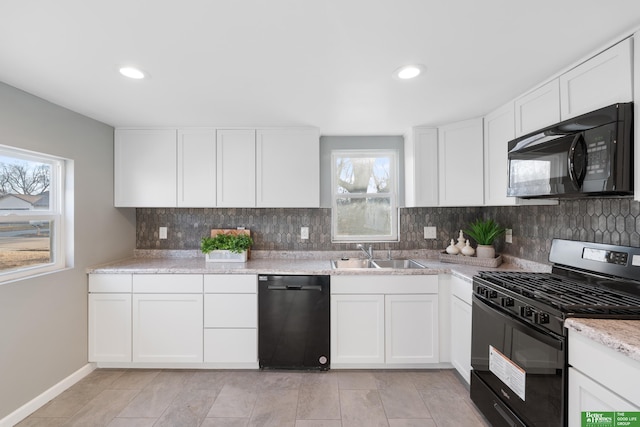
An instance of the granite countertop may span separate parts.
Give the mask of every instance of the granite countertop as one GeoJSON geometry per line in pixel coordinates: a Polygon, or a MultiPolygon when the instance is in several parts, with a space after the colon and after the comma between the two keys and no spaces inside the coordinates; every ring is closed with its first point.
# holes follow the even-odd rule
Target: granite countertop
{"type": "Polygon", "coordinates": [[[413,251],[392,253],[394,259],[406,258],[413,259],[424,265],[426,269],[394,269],[390,268],[350,269],[331,269],[330,260],[346,257],[358,258],[358,254],[341,253],[282,252],[254,251],[249,261],[245,263],[224,263],[206,262],[203,256],[197,251],[137,251],[134,257],[86,269],[88,274],[299,274],[322,275],[360,275],[364,274],[379,275],[419,275],[452,274],[469,281],[478,272],[484,270],[527,270],[542,271],[549,267],[535,263],[506,262],[495,268],[442,262],[430,251],[413,251]],[[166,252],[168,256],[157,256],[162,252],[166,252]]]}
{"type": "Polygon", "coordinates": [[[635,360],[640,362],[640,320],[597,319],[579,318],[570,318],[565,321],[565,327],[594,341],[599,343],[635,360]]]}

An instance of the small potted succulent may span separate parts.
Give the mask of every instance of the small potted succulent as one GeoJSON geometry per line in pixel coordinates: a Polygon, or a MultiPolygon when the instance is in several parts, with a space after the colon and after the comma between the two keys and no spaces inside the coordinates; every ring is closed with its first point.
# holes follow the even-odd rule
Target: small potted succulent
{"type": "Polygon", "coordinates": [[[247,253],[254,242],[248,234],[230,234],[220,233],[212,237],[203,237],[201,240],[201,251],[205,254],[207,262],[246,262],[248,257],[247,253]]]}
{"type": "Polygon", "coordinates": [[[478,218],[476,221],[472,222],[464,232],[478,244],[476,252],[478,258],[495,258],[495,250],[493,243],[495,239],[505,233],[505,229],[491,219],[483,220],[478,218]]]}

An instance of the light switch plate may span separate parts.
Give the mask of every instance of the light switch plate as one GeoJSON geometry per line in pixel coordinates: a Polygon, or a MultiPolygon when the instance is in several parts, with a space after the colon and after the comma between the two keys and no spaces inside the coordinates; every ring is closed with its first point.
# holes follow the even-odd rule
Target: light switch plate
{"type": "Polygon", "coordinates": [[[159,227],[159,239],[167,239],[167,227],[159,227]]]}
{"type": "Polygon", "coordinates": [[[512,243],[513,234],[512,233],[512,229],[507,228],[506,230],[505,228],[505,243],[512,243]]]}
{"type": "Polygon", "coordinates": [[[304,240],[309,239],[309,227],[301,227],[301,231],[300,236],[301,236],[301,240],[304,240]]]}

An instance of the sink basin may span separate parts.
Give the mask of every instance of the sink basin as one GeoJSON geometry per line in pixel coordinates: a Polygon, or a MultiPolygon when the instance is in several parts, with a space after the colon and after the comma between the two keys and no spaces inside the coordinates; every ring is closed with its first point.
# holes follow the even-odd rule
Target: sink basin
{"type": "Polygon", "coordinates": [[[332,268],[336,269],[349,268],[377,268],[377,266],[373,264],[372,260],[366,259],[359,259],[355,258],[353,259],[349,259],[331,260],[332,268]]]}
{"type": "Polygon", "coordinates": [[[422,269],[427,268],[416,261],[409,259],[376,260],[363,259],[342,259],[338,260],[331,260],[332,269],[353,269],[360,268],[358,269],[379,268],[403,269],[418,268],[422,269]]]}
{"type": "Polygon", "coordinates": [[[388,268],[401,269],[418,268],[422,269],[427,268],[414,260],[408,259],[393,259],[391,260],[374,260],[373,263],[380,268],[388,268]]]}

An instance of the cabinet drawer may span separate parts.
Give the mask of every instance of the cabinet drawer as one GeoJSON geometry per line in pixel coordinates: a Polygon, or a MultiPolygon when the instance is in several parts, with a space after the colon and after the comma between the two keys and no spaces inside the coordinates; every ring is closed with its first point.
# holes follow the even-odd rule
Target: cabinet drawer
{"type": "Polygon", "coordinates": [[[459,298],[461,300],[470,305],[472,304],[472,290],[473,286],[472,283],[458,277],[452,276],[450,283],[452,295],[459,298]]]}
{"type": "Polygon", "coordinates": [[[257,275],[246,275],[238,274],[234,275],[222,274],[204,274],[204,293],[232,293],[236,294],[241,293],[257,293],[257,275]]]}
{"type": "Polygon", "coordinates": [[[257,294],[205,294],[204,305],[204,327],[236,327],[253,328],[257,327],[257,294]]]}
{"type": "Polygon", "coordinates": [[[158,275],[152,274],[147,275],[133,275],[133,293],[203,293],[203,276],[196,274],[162,274],[158,275]]]}
{"type": "Polygon", "coordinates": [[[204,362],[215,363],[257,363],[257,329],[204,329],[204,362]]]}
{"type": "Polygon", "coordinates": [[[331,294],[438,294],[438,275],[390,275],[386,276],[378,275],[353,275],[347,276],[337,275],[331,277],[331,294]]]}
{"type": "Polygon", "coordinates": [[[132,274],[89,274],[88,287],[90,293],[130,293],[132,290],[132,274]]]}

